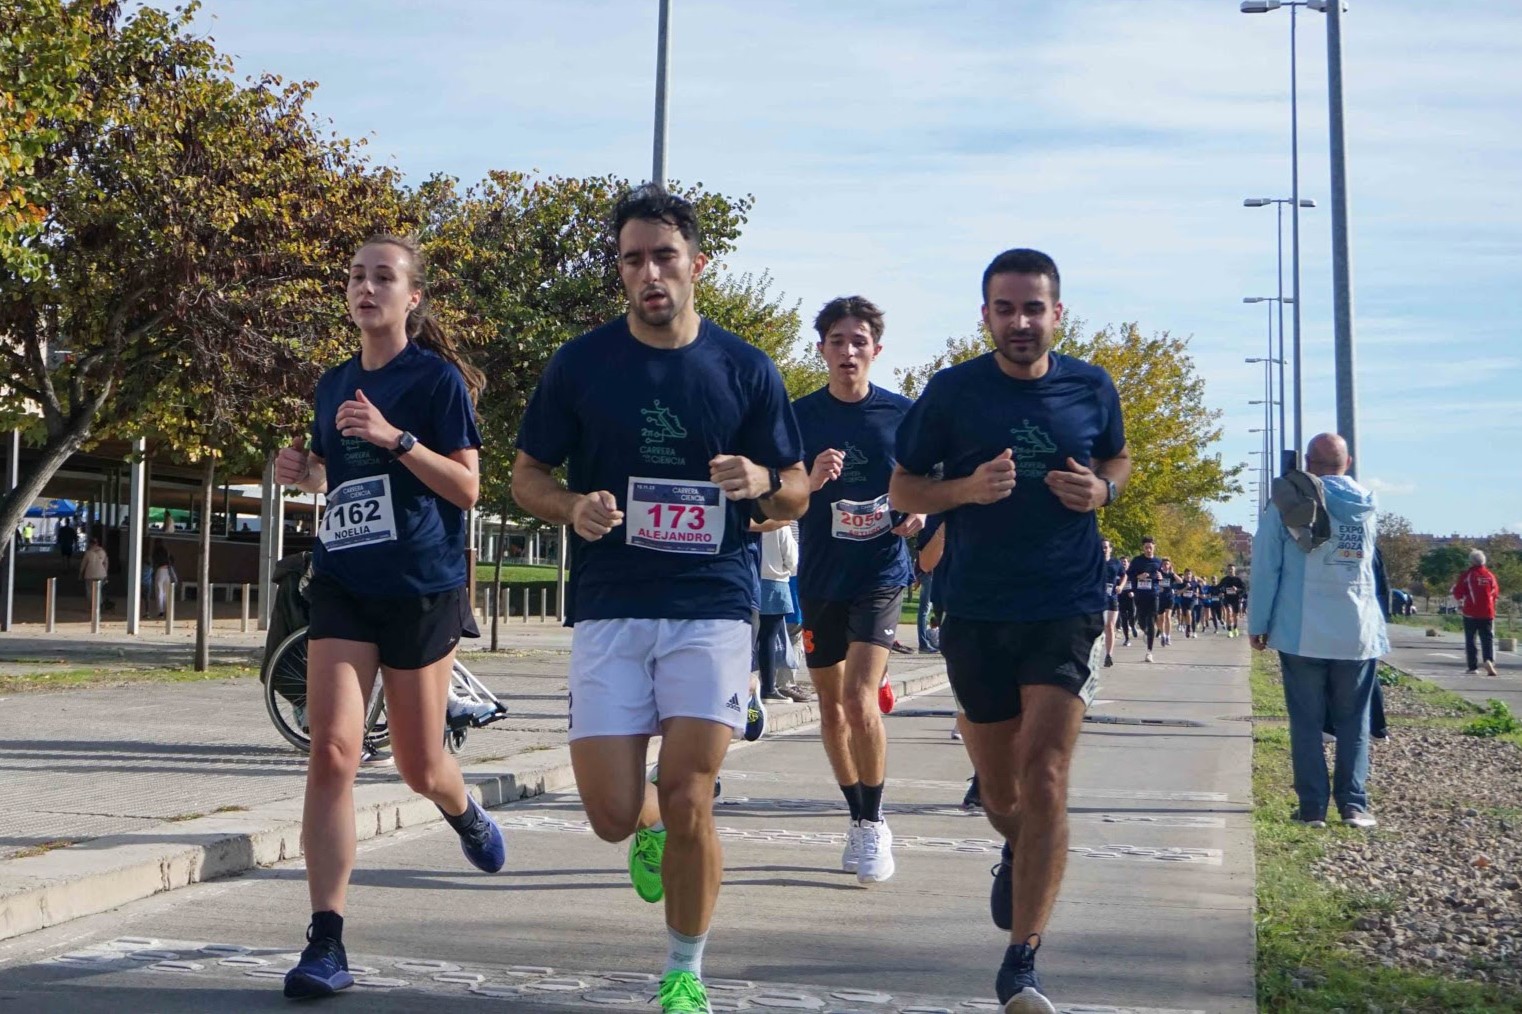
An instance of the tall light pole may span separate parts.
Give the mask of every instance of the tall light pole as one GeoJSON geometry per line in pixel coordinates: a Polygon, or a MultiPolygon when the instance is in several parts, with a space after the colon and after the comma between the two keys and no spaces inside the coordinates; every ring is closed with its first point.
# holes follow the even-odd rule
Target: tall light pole
{"type": "MultiPolygon", "coordinates": [[[[1269,303],[1267,357],[1279,365],[1279,408],[1278,431],[1279,441],[1273,446],[1276,451],[1282,450],[1283,444],[1287,442],[1288,432],[1286,420],[1285,359],[1283,319],[1283,307],[1286,302],[1293,303],[1292,299],[1281,296],[1274,297],[1264,296],[1243,297],[1244,304],[1269,303]],[[1278,357],[1274,353],[1274,303],[1279,305],[1279,342],[1278,357]]],[[[1282,470],[1286,471],[1295,464],[1292,460],[1287,462],[1280,461],[1282,470]]],[[[1269,398],[1273,397],[1271,388],[1269,398]]]]}
{"type": "MultiPolygon", "coordinates": [[[[1283,223],[1283,205],[1293,203],[1297,208],[1315,208],[1314,199],[1270,198],[1244,198],[1243,207],[1261,207],[1273,204],[1276,209],[1276,255],[1278,288],[1279,358],[1285,359],[1285,331],[1284,308],[1286,303],[1295,304],[1293,341],[1295,388],[1295,424],[1293,442],[1288,439],[1289,432],[1281,416],[1281,443],[1288,445],[1280,464],[1281,474],[1297,468],[1303,421],[1303,409],[1300,398],[1301,355],[1300,318],[1298,307],[1298,281],[1300,274],[1298,243],[1294,248],[1292,256],[1292,276],[1294,280],[1296,295],[1286,299],[1284,290],[1283,223]]],[[[1280,370],[1280,398],[1287,402],[1284,367],[1281,361],[1280,370]]]]}
{"type": "Polygon", "coordinates": [[[1351,459],[1349,474],[1355,476],[1358,462],[1356,389],[1349,235],[1348,230],[1346,162],[1344,131],[1341,36],[1342,0],[1329,3],[1318,0],[1327,17],[1327,38],[1332,246],[1336,412],[1338,433],[1345,439],[1351,459]]]}
{"type": "Polygon", "coordinates": [[[1300,200],[1298,176],[1298,92],[1296,15],[1298,7],[1305,6],[1324,13],[1328,7],[1326,0],[1241,0],[1240,11],[1246,14],[1264,14],[1287,6],[1290,10],[1291,141],[1291,166],[1292,254],[1293,261],[1292,280],[1294,343],[1294,398],[1297,410],[1294,447],[1297,455],[1303,444],[1301,405],[1302,405],[1301,304],[1299,261],[1299,218],[1300,200]]]}
{"type": "Polygon", "coordinates": [[[668,70],[670,12],[670,0],[659,0],[658,35],[653,153],[652,181],[663,188],[666,183],[666,173],[668,70]]]}

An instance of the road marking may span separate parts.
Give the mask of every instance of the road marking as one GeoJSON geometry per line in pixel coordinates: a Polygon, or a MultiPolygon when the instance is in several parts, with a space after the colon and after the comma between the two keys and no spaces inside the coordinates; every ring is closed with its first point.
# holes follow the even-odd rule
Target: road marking
{"type": "MultiPolygon", "coordinates": [[[[1069,791],[1069,798],[1205,802],[1226,802],[1230,799],[1227,793],[1177,790],[1092,789],[1072,787],[1069,791]]],[[[744,780],[760,782],[783,782],[796,785],[804,784],[835,785],[834,780],[771,772],[739,771],[724,769],[720,778],[727,784],[732,780],[744,780]]],[[[956,782],[899,778],[890,776],[890,783],[895,786],[961,793],[966,790],[966,782],[956,782]]]]}
{"type": "MultiPolygon", "coordinates": [[[[365,956],[366,965],[354,965],[356,988],[457,997],[474,996],[521,1001],[555,1007],[620,1006],[645,1011],[658,990],[657,976],[646,972],[565,970],[539,966],[456,965],[427,959],[365,956]],[[443,965],[453,966],[449,972],[432,971],[443,965]]],[[[80,995],[86,996],[96,980],[108,988],[123,989],[121,981],[102,980],[102,975],[118,970],[137,978],[215,980],[230,991],[246,985],[248,979],[271,980],[270,991],[296,958],[280,950],[182,941],[117,939],[80,951],[54,956],[53,962],[90,965],[98,974],[79,982],[80,995]],[[233,965],[221,959],[231,946],[243,954],[272,962],[268,968],[233,965]],[[143,943],[152,943],[154,952],[169,951],[176,957],[151,964],[140,957],[143,943]]],[[[903,1012],[997,1012],[1002,1008],[994,999],[883,992],[877,989],[712,978],[705,980],[714,1012],[760,1009],[818,1011],[847,1009],[850,1005],[903,1012]]],[[[1067,1004],[1057,1008],[1064,1014],[1207,1014],[1196,1009],[1067,1004]]]]}

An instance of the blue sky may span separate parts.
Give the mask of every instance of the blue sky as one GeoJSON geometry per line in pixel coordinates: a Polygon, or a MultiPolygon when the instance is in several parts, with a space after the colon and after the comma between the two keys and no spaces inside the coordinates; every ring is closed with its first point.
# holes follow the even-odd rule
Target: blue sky
{"type": "MultiPolygon", "coordinates": [[[[879,383],[976,325],[981,268],[1002,248],[1035,245],[1058,259],[1067,309],[1094,325],[1125,321],[1186,336],[1227,432],[1217,448],[1229,462],[1248,462],[1259,441],[1262,370],[1241,360],[1266,353],[1267,307],[1241,303],[1242,296],[1276,294],[1273,208],[1243,209],[1244,196],[1289,196],[1289,11],[1243,16],[1234,0],[841,0],[674,0],[669,175],[757,201],[731,270],[765,272],[809,314],[834,295],[860,291],[883,305],[889,318],[879,383]]],[[[1421,531],[1481,534],[1522,525],[1522,348],[1514,334],[1522,314],[1522,5],[1509,0],[1440,4],[1418,0],[1361,0],[1343,18],[1361,477],[1421,531]]],[[[206,0],[198,22],[247,74],[268,71],[321,83],[313,107],[345,135],[370,137],[373,154],[418,180],[438,170],[472,183],[493,168],[644,178],[650,173],[656,0],[206,0]]],[[[1334,427],[1324,15],[1299,13],[1301,192],[1319,205],[1301,213],[1305,434],[1334,427]]],[[[1218,519],[1253,527],[1254,497],[1215,506],[1218,519]]]]}

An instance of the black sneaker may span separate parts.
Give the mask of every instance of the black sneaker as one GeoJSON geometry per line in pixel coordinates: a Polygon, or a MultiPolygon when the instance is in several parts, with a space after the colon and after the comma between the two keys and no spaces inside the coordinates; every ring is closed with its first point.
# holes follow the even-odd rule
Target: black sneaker
{"type": "Polygon", "coordinates": [[[1056,1014],[1056,1008],[1043,993],[1034,966],[1036,952],[1040,946],[1040,936],[1033,934],[1025,943],[1009,946],[996,979],[996,993],[1007,1014],[1056,1014]],[[1037,942],[1031,947],[1030,940],[1037,942]]]}
{"type": "Polygon", "coordinates": [[[328,937],[312,939],[310,927],[308,933],[309,943],[303,951],[298,964],[287,972],[284,981],[284,995],[288,998],[304,999],[330,996],[353,985],[354,980],[348,969],[345,949],[339,940],[328,937]]]}
{"type": "Polygon", "coordinates": [[[1110,654],[1106,654],[1104,659],[1103,666],[1106,667],[1111,667],[1114,665],[1113,658],[1110,654]]]}
{"type": "Polygon", "coordinates": [[[1013,919],[1012,876],[1012,849],[1007,840],[1002,847],[1000,862],[991,869],[993,880],[990,897],[990,908],[992,920],[997,928],[1006,931],[1010,930],[1013,919]]]}
{"type": "Polygon", "coordinates": [[[967,809],[982,809],[978,777],[975,773],[969,780],[969,786],[962,802],[962,808],[967,809]]]}
{"type": "Polygon", "coordinates": [[[766,728],[767,718],[766,708],[759,693],[755,691],[750,695],[746,710],[746,722],[743,733],[743,737],[746,741],[755,742],[763,736],[766,728]]]}

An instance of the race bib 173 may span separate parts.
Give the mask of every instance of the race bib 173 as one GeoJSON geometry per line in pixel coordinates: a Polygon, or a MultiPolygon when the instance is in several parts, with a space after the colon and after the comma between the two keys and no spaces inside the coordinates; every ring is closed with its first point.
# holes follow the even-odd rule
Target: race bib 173
{"type": "Polygon", "coordinates": [[[389,475],[380,475],[347,481],[329,493],[321,524],[317,534],[327,551],[334,552],[382,542],[395,541],[397,536],[389,475]]]}
{"type": "Polygon", "coordinates": [[[717,484],[711,482],[630,477],[626,502],[626,541],[628,545],[664,552],[706,555],[718,555],[722,546],[726,526],[727,505],[717,484]]]}

